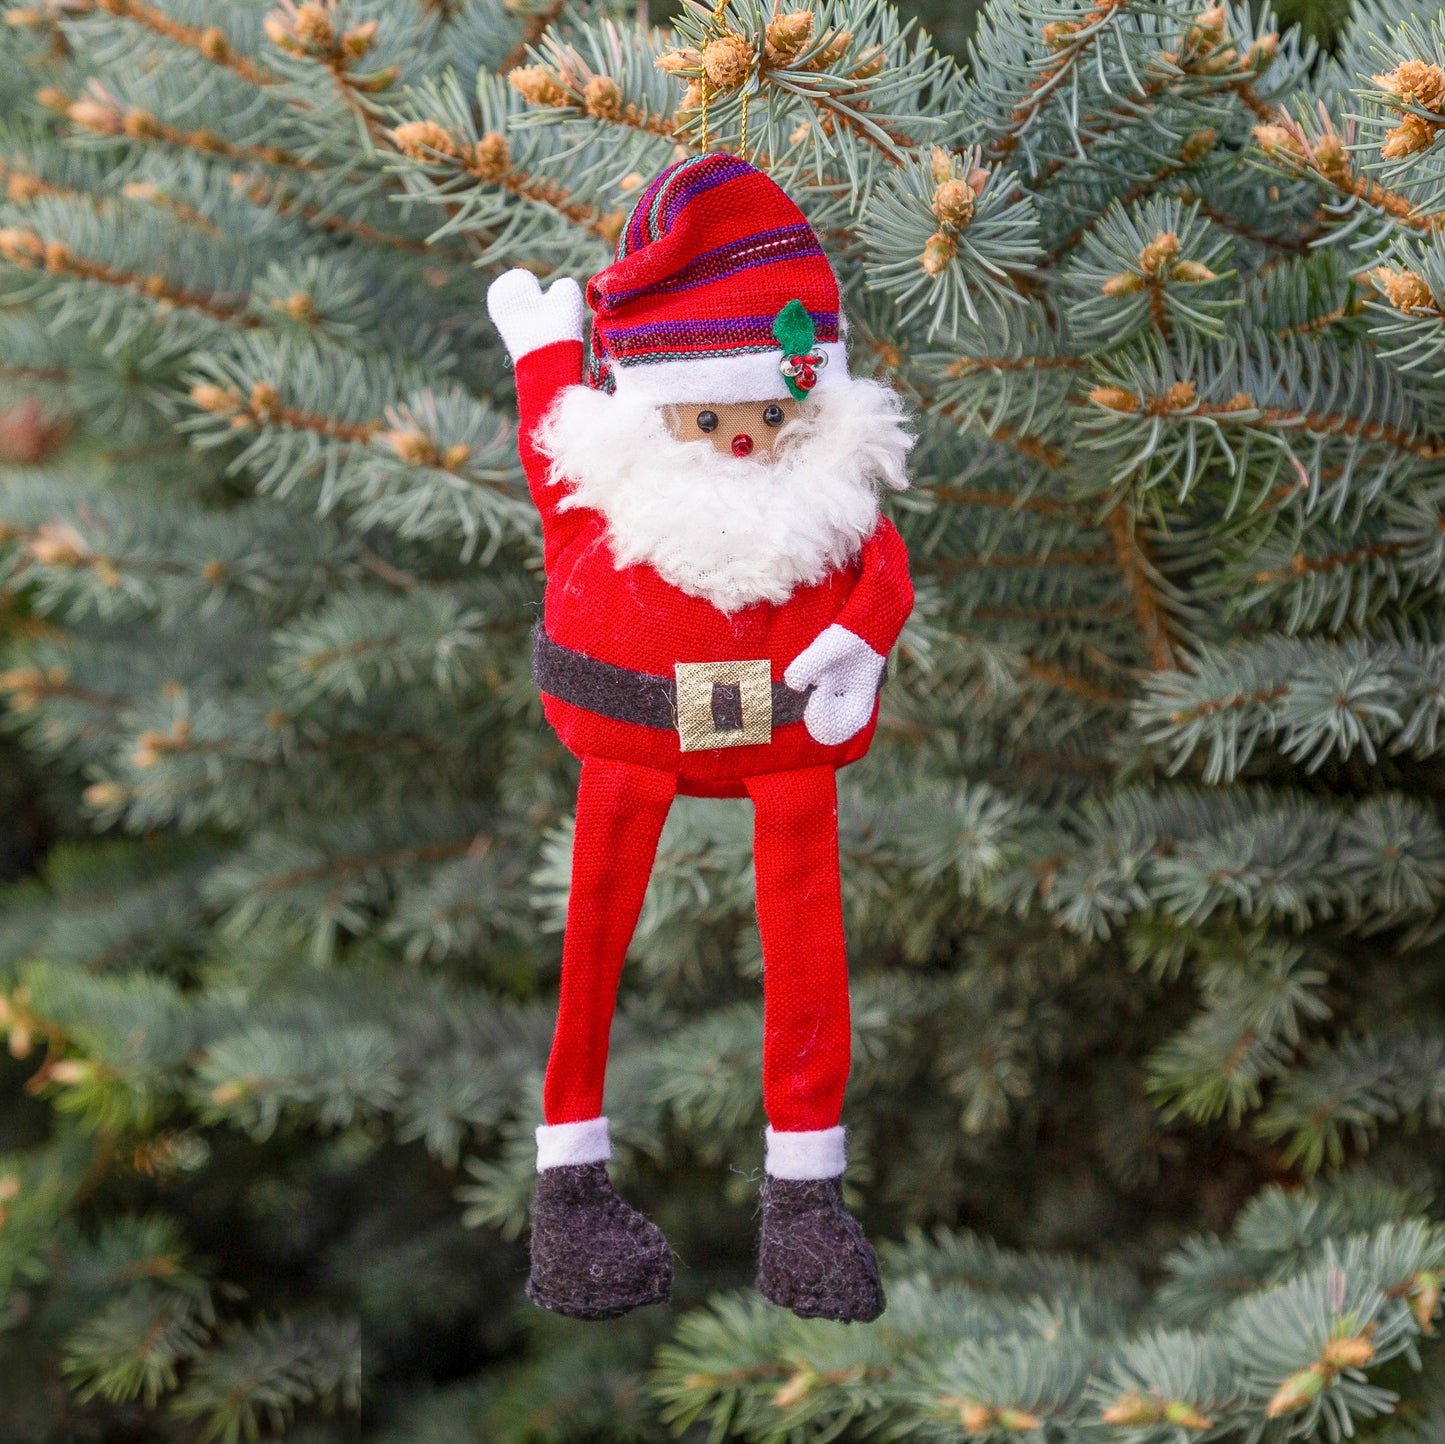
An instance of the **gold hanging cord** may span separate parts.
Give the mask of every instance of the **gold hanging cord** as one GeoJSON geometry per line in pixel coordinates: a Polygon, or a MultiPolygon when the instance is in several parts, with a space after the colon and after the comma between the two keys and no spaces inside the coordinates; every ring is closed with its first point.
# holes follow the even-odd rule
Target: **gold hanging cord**
{"type": "MultiPolygon", "coordinates": [[[[711,88],[704,68],[700,77],[701,97],[701,132],[700,139],[702,152],[706,154],[709,150],[709,125],[708,112],[711,88]]],[[[749,93],[747,86],[751,76],[751,65],[747,76],[744,80],[741,101],[741,122],[738,155],[745,160],[748,144],[749,93]]],[[[729,33],[723,19],[728,0],[717,0],[708,27],[708,37],[712,38],[729,33]]]]}

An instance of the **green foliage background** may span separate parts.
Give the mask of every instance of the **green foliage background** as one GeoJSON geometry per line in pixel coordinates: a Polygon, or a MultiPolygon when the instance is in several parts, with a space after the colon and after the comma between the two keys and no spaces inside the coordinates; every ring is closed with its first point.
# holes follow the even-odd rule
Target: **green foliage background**
{"type": "MultiPolygon", "coordinates": [[[[480,306],[486,279],[511,263],[584,276],[600,265],[637,184],[701,135],[659,53],[707,42],[709,10],[683,6],[663,34],[623,6],[514,0],[357,0],[299,8],[247,0],[12,0],[0,44],[0,716],[0,1444],[78,1441],[711,1439],[1250,1440],[1445,1439],[1445,1363],[1439,1347],[1445,1100],[1442,777],[1445,375],[1445,91],[1402,94],[1396,66],[1441,64],[1445,35],[1399,0],[1297,15],[1329,51],[1264,14],[1169,0],[1009,4],[920,7],[938,51],[873,0],[816,0],[811,39],[752,72],[750,144],[813,218],[846,282],[857,366],[894,378],[920,418],[915,491],[896,506],[920,582],[877,745],[843,790],[843,834],[855,986],[852,1200],[884,1247],[891,1308],[869,1329],[799,1323],[749,1292],[760,1133],[758,969],[744,805],[679,805],[633,954],[609,1087],[621,1183],[678,1247],[675,1306],[600,1328],[548,1317],[521,1300],[526,1212],[565,898],[574,765],[544,729],[524,645],[540,586],[535,527],[513,453],[510,376],[480,306]]],[[[722,18],[761,57],[773,6],[733,0],[722,18]]],[[[712,140],[740,142],[741,93],[712,97],[712,140]]]]}

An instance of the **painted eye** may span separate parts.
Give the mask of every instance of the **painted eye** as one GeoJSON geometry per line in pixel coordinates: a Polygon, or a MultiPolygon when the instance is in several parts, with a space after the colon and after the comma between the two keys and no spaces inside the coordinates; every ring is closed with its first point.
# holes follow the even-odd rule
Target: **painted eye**
{"type": "Polygon", "coordinates": [[[782,408],[774,403],[764,408],[763,419],[766,425],[775,428],[783,424],[784,416],[782,408]]]}
{"type": "Polygon", "coordinates": [[[709,410],[703,410],[696,416],[696,424],[699,430],[705,433],[709,433],[715,430],[720,422],[716,412],[709,410]]]}

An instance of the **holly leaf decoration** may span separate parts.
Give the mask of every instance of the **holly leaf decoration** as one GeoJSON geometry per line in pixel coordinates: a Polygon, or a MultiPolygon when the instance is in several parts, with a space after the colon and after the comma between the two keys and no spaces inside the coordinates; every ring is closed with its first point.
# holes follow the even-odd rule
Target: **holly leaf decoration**
{"type": "MultiPolygon", "coordinates": [[[[772,332],[782,349],[785,359],[794,356],[806,356],[812,351],[816,332],[812,319],[800,301],[794,298],[780,310],[772,326],[772,332]]],[[[802,400],[808,395],[807,389],[799,385],[794,377],[784,376],[793,399],[802,400]]]]}

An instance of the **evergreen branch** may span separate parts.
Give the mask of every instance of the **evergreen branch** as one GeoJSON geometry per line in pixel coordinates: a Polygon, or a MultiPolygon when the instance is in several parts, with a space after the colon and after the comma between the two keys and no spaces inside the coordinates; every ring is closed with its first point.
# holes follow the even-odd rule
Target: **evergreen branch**
{"type": "Polygon", "coordinates": [[[79,4],[72,0],[71,9],[96,8],[116,17],[128,20],[176,44],[191,50],[211,63],[228,69],[255,87],[260,88],[277,83],[279,77],[270,73],[250,58],[235,51],[220,26],[198,28],[187,25],[142,0],[80,0],[79,4]]]}
{"type": "Polygon", "coordinates": [[[1157,575],[1136,526],[1122,498],[1106,513],[1105,522],[1113,542],[1114,555],[1129,594],[1133,598],[1134,613],[1151,665],[1157,670],[1169,670],[1178,666],[1171,639],[1168,619],[1158,587],[1153,578],[1157,575]]]}
{"type": "Polygon", "coordinates": [[[421,254],[434,254],[443,248],[426,241],[397,235],[323,207],[307,203],[264,179],[251,174],[237,173],[231,177],[231,185],[250,202],[283,216],[297,216],[308,225],[328,234],[345,238],[351,237],[392,249],[421,254]]]}
{"type": "Polygon", "coordinates": [[[63,276],[129,291],[152,302],[191,310],[229,325],[248,328],[260,325],[256,318],[246,314],[248,298],[232,301],[222,297],[187,290],[162,274],[128,271],[78,255],[65,242],[44,240],[36,231],[27,227],[0,228],[0,259],[25,270],[42,269],[49,274],[63,276]]]}
{"type": "Polygon", "coordinates": [[[80,131],[112,139],[121,138],[141,144],[162,144],[197,153],[205,157],[247,161],[309,174],[320,174],[324,168],[320,162],[300,159],[283,147],[234,143],[210,129],[187,130],[163,122],[150,112],[138,107],[126,109],[95,79],[87,85],[88,94],[72,102],[57,96],[53,102],[80,131]]]}

